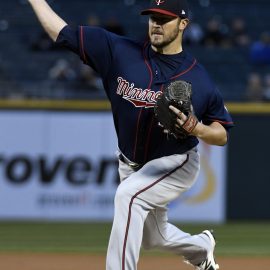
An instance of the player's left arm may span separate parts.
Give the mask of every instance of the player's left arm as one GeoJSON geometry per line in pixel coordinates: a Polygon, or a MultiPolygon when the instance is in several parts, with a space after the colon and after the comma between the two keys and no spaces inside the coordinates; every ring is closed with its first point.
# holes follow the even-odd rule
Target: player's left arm
{"type": "Polygon", "coordinates": [[[213,145],[217,145],[222,146],[226,144],[227,142],[227,134],[226,130],[221,124],[217,122],[213,122],[209,125],[203,125],[205,124],[199,122],[196,126],[191,133],[191,135],[195,136],[207,143],[213,145]]]}
{"type": "MultiPolygon", "coordinates": [[[[213,145],[217,145],[222,146],[226,144],[227,142],[227,132],[225,128],[219,123],[214,121],[208,125],[206,125],[200,122],[197,123],[195,127],[191,132],[190,135],[196,136],[197,137],[207,143],[213,145]]],[[[170,106],[170,108],[177,116],[177,123],[179,126],[183,126],[187,120],[188,117],[178,109],[174,106],[170,106]]]]}

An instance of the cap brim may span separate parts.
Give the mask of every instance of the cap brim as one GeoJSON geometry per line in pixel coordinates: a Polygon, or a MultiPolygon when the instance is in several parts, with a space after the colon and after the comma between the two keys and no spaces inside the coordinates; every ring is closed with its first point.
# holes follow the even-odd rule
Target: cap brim
{"type": "Polygon", "coordinates": [[[170,12],[166,10],[154,8],[152,9],[143,10],[141,13],[141,15],[149,15],[154,13],[158,13],[170,16],[177,17],[178,17],[178,15],[174,13],[170,12]]]}

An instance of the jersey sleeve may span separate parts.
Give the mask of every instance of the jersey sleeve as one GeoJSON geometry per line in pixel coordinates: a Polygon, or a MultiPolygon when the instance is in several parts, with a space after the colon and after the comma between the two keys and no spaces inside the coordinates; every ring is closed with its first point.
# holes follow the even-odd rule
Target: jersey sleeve
{"type": "Polygon", "coordinates": [[[58,36],[56,43],[61,46],[65,47],[79,55],[82,61],[86,64],[90,66],[104,78],[108,73],[108,71],[112,63],[113,55],[113,44],[112,40],[117,36],[99,27],[81,26],[75,29],[70,26],[65,26],[61,31],[58,36]]]}
{"type": "Polygon", "coordinates": [[[202,122],[207,125],[211,124],[213,122],[218,122],[227,130],[228,130],[235,125],[234,124],[230,114],[224,104],[223,99],[218,89],[215,89],[212,93],[212,94],[209,100],[208,108],[202,119],[202,122]]]}

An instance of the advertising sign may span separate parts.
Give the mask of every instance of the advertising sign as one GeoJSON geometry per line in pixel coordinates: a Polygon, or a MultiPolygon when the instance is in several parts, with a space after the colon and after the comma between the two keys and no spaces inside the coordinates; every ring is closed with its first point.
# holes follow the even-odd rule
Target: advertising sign
{"type": "MultiPolygon", "coordinates": [[[[71,220],[111,220],[113,216],[113,207],[114,195],[119,181],[117,168],[118,164],[115,153],[117,143],[111,112],[36,112],[22,111],[18,112],[2,111],[0,115],[1,132],[0,137],[0,219],[71,220]]],[[[169,216],[171,220],[180,221],[203,221],[222,222],[225,218],[225,159],[226,149],[222,147],[211,147],[201,143],[200,149],[201,157],[201,170],[198,180],[192,189],[170,204],[169,216]]]]}

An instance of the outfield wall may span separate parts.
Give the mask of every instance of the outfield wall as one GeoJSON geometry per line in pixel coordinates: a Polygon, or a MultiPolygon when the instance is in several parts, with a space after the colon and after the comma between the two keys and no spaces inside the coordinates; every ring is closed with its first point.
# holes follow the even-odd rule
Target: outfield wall
{"type": "MultiPolygon", "coordinates": [[[[77,220],[111,220],[113,216],[113,204],[114,196],[118,183],[117,160],[115,156],[117,145],[116,137],[110,112],[73,112],[24,110],[14,111],[0,111],[1,141],[0,139],[0,219],[77,220]]],[[[180,221],[213,222],[225,222],[225,186],[226,148],[210,146],[202,143],[200,147],[201,159],[201,171],[198,181],[191,190],[187,192],[179,199],[170,204],[169,216],[171,220],[180,221]]]]}
{"type": "MultiPolygon", "coordinates": [[[[1,126],[0,139],[0,219],[68,219],[111,220],[112,214],[112,203],[117,181],[117,162],[114,152],[117,144],[111,118],[109,102],[104,101],[10,100],[0,100],[0,122],[1,126]],[[84,208],[71,206],[76,203],[89,205],[84,208]],[[99,191],[103,192],[102,187],[108,191],[105,195],[100,195],[99,191]],[[97,192],[93,187],[97,187],[97,192]]],[[[231,130],[229,143],[227,148],[202,146],[200,150],[202,154],[202,172],[196,186],[180,200],[171,204],[170,218],[181,221],[206,221],[221,222],[225,220],[254,220],[270,219],[270,173],[268,169],[270,145],[270,104],[264,103],[231,103],[226,105],[233,116],[236,126],[231,130]]]]}
{"type": "MultiPolygon", "coordinates": [[[[250,113],[241,114],[239,113],[233,115],[236,126],[232,131],[230,137],[230,141],[228,149],[227,205],[227,218],[231,220],[255,220],[270,219],[270,114],[264,112],[260,114],[250,113]]],[[[267,105],[270,109],[270,104],[267,105]]]]}

